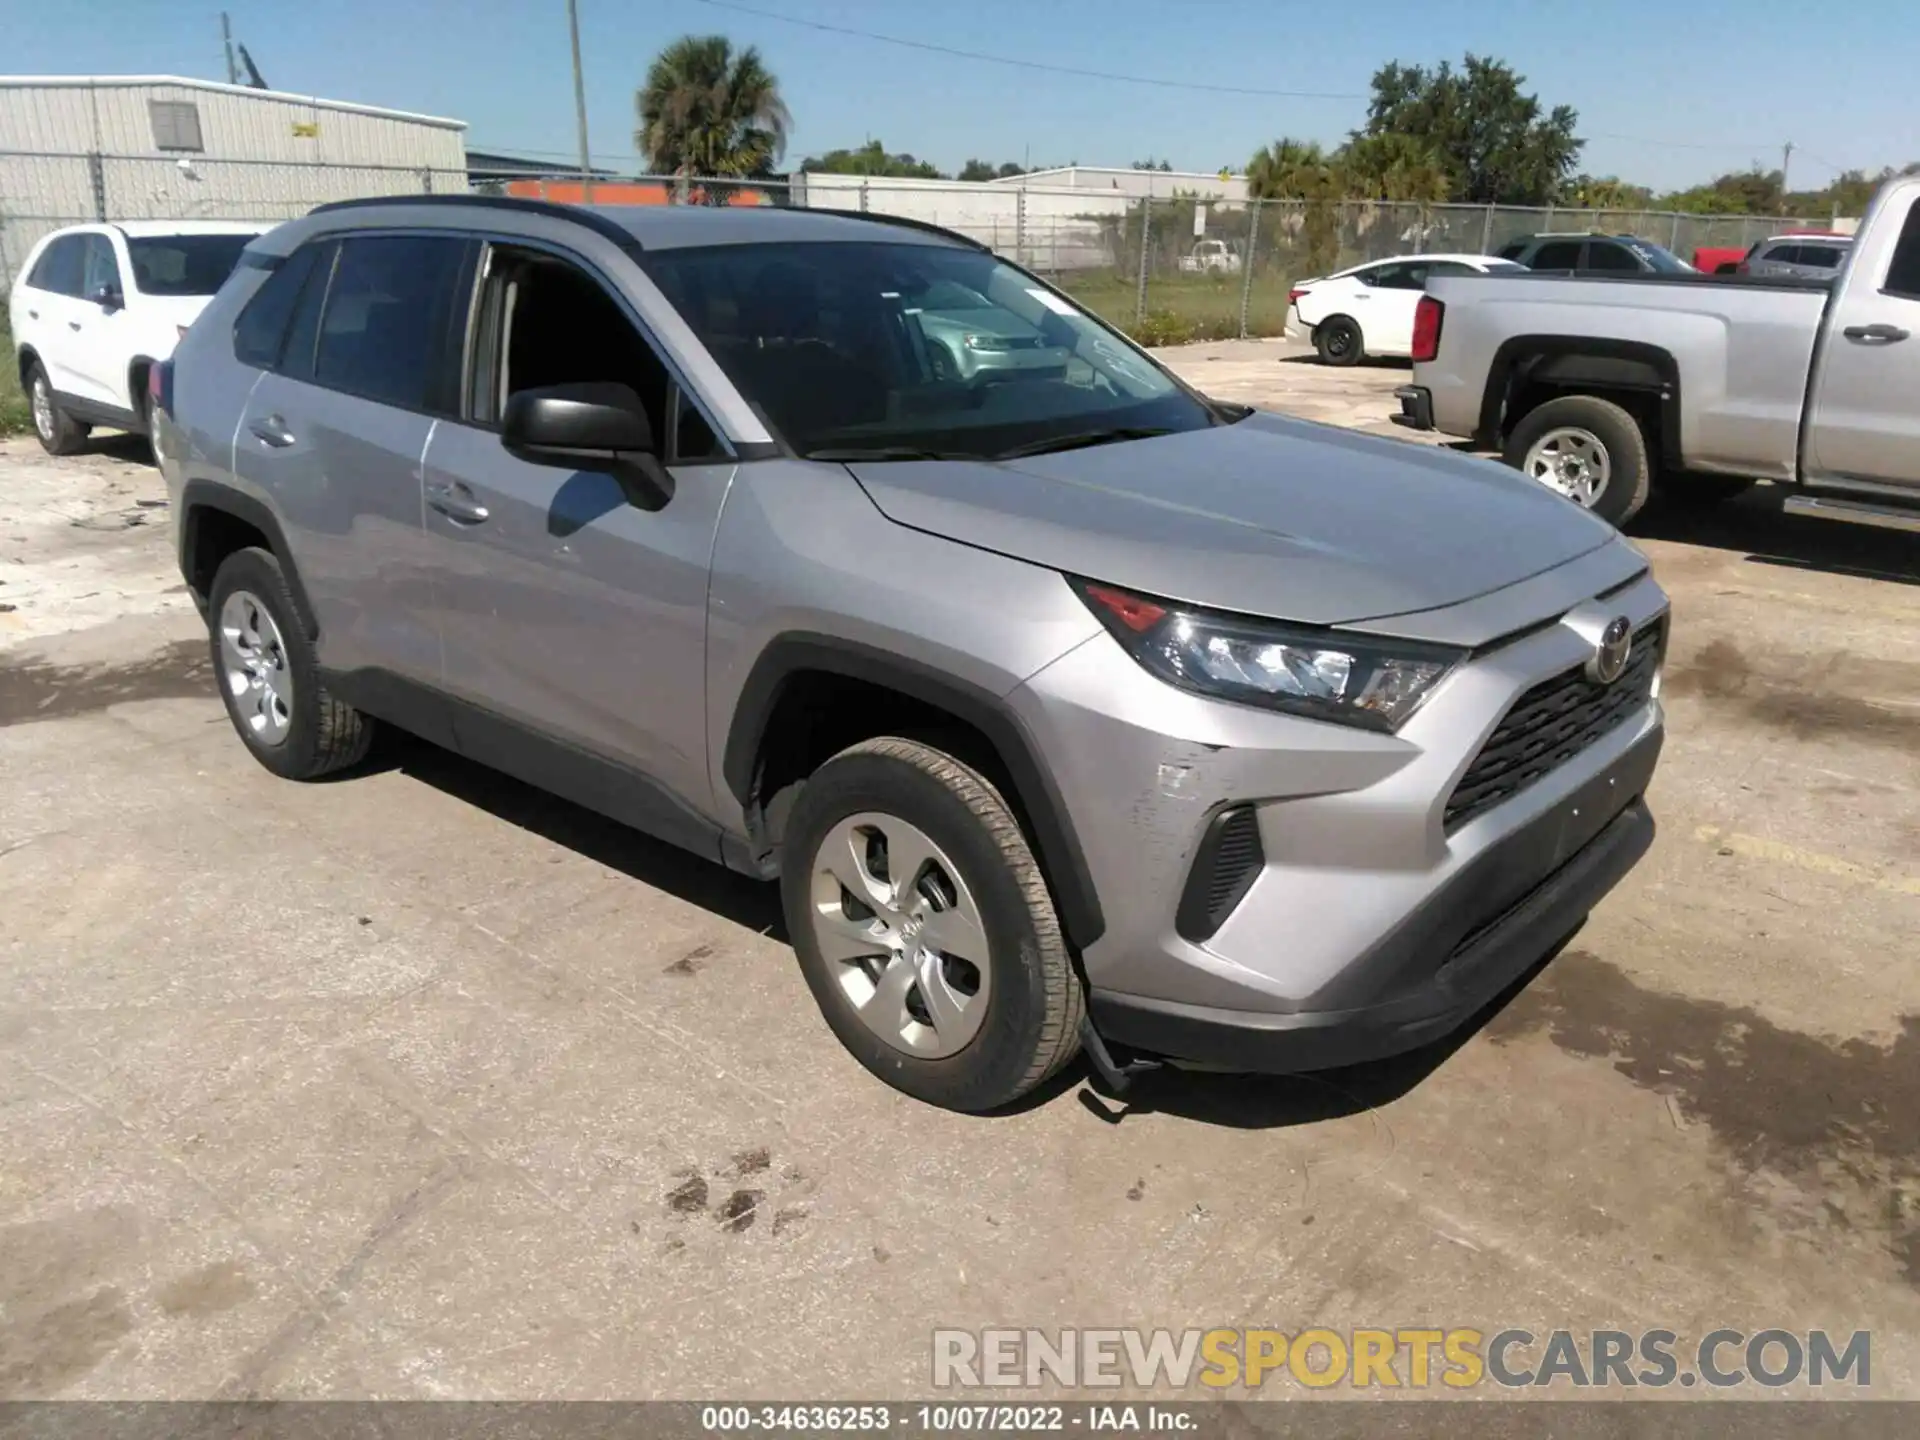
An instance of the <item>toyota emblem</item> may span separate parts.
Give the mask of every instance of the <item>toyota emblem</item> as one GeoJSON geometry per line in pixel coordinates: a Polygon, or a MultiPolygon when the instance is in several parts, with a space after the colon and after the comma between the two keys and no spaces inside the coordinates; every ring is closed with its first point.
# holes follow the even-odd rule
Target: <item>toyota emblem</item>
{"type": "Polygon", "coordinates": [[[1632,635],[1630,623],[1626,617],[1620,615],[1608,622],[1586,667],[1588,678],[1601,685],[1610,685],[1619,679],[1628,665],[1632,648],[1632,635]]]}

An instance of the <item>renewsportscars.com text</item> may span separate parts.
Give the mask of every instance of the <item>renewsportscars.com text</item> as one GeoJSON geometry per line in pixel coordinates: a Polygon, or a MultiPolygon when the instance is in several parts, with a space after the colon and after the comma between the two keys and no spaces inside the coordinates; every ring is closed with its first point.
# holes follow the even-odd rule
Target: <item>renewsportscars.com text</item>
{"type": "Polygon", "coordinates": [[[1395,1388],[1605,1388],[1845,1386],[1862,1391],[1871,1385],[1871,1332],[1856,1331],[1839,1338],[1825,1331],[1717,1329],[1690,1343],[1671,1330],[1577,1332],[1410,1327],[1406,1328],[1152,1330],[1103,1329],[935,1331],[931,1380],[936,1388],[1019,1387],[1250,1388],[1279,1383],[1306,1387],[1395,1388]]]}

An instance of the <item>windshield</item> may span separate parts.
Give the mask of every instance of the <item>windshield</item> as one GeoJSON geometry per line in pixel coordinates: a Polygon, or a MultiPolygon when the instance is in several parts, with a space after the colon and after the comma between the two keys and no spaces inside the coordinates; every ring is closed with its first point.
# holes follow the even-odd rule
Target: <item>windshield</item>
{"type": "Polygon", "coordinates": [[[1635,238],[1622,241],[1655,272],[1673,274],[1696,273],[1694,267],[1665,249],[1653,243],[1635,238]]]}
{"type": "Polygon", "coordinates": [[[982,458],[1210,426],[1223,418],[1187,392],[1131,343],[1053,291],[985,252],[945,245],[875,241],[838,243],[794,242],[647,252],[646,269],[750,404],[795,452],[825,459],[982,458]]]}
{"type": "Polygon", "coordinates": [[[245,246],[257,237],[249,233],[132,237],[127,242],[137,290],[146,294],[160,296],[212,296],[233,271],[245,246]]]}

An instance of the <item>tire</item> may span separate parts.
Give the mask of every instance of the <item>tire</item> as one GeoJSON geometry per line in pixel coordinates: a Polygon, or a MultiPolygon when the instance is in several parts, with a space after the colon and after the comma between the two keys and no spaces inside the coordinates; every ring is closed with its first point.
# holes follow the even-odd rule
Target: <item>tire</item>
{"type": "Polygon", "coordinates": [[[1662,502],[1679,508],[1702,509],[1718,506],[1747,492],[1757,483],[1754,479],[1719,475],[1689,474],[1663,476],[1656,490],[1662,502]]]}
{"type": "Polygon", "coordinates": [[[36,437],[49,454],[63,456],[75,454],[82,448],[90,432],[89,427],[72,419],[59,405],[43,365],[36,359],[28,370],[27,384],[36,437]]]}
{"type": "Polygon", "coordinates": [[[1363,333],[1357,321],[1346,315],[1336,315],[1321,323],[1314,331],[1313,339],[1321,362],[1329,366],[1346,367],[1357,364],[1365,355],[1363,333]]]}
{"type": "Polygon", "coordinates": [[[801,969],[830,1028],[859,1063],[894,1088],[925,1102],[960,1112],[990,1111],[1018,1099],[1057,1071],[1078,1051],[1085,1000],[1041,872],[1007,802],[985,777],[937,748],[901,738],[876,738],[852,747],[826,762],[805,782],[785,830],[781,882],[785,916],[801,969]],[[899,893],[891,868],[878,868],[912,849],[923,857],[912,880],[912,899],[866,906],[850,901],[856,885],[869,898],[899,893]],[[927,985],[941,986],[942,1007],[929,1008],[927,985]],[[940,951],[916,939],[922,934],[945,943],[940,951]]]}
{"type": "Polygon", "coordinates": [[[211,587],[207,609],[211,658],[217,683],[234,729],[255,759],[272,773],[293,781],[314,779],[355,764],[367,754],[375,728],[372,720],[333,698],[321,685],[311,641],[304,631],[279,561],[266,549],[248,548],[234,552],[220,565],[211,587]],[[278,683],[247,684],[234,667],[252,652],[258,669],[280,676],[278,683]]]}
{"type": "Polygon", "coordinates": [[[1647,503],[1651,476],[1645,436],[1634,416],[1617,404],[1595,396],[1575,395],[1550,400],[1528,413],[1510,433],[1502,454],[1506,463],[1562,494],[1618,528],[1624,528],[1647,503]],[[1604,476],[1583,483],[1580,475],[1593,476],[1603,466],[1604,476]],[[1549,479],[1541,470],[1559,473],[1560,479],[1549,479]]]}

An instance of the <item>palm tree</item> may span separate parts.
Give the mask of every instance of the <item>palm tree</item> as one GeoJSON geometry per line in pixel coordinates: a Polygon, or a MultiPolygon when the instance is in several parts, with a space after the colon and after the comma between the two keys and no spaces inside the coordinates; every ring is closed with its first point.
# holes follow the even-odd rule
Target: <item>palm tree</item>
{"type": "Polygon", "coordinates": [[[1305,201],[1296,221],[1282,209],[1280,219],[1282,230],[1299,233],[1306,249],[1301,261],[1313,272],[1331,268],[1339,250],[1339,203],[1344,197],[1344,180],[1337,160],[1318,143],[1281,139],[1257,151],[1250,161],[1247,170],[1250,193],[1254,199],[1305,201]]]}
{"type": "Polygon", "coordinates": [[[754,46],[735,51],[726,36],[685,36],[668,46],[653,61],[635,101],[640,122],[634,141],[654,173],[687,176],[750,176],[766,174],[784,151],[792,119],[779,93],[778,83],[754,46]]]}

